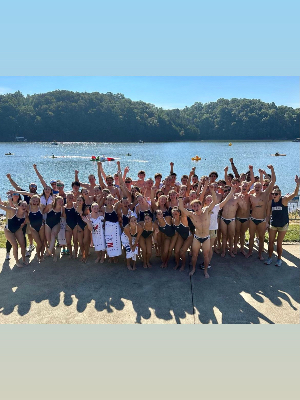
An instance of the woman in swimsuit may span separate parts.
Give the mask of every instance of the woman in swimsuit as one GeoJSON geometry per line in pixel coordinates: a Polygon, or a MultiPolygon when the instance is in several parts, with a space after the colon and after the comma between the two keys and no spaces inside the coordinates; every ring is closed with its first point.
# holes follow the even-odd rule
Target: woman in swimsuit
{"type": "Polygon", "coordinates": [[[74,197],[73,193],[68,193],[66,199],[65,211],[66,221],[66,229],[65,231],[67,247],[69,252],[69,258],[72,259],[73,257],[72,249],[72,245],[71,243],[73,237],[74,251],[74,258],[77,258],[78,248],[78,238],[77,219],[77,215],[76,211],[74,207],[74,197]]]}
{"type": "Polygon", "coordinates": [[[77,197],[76,204],[77,226],[77,230],[78,236],[77,236],[79,244],[82,257],[81,261],[86,262],[88,257],[91,237],[91,234],[86,223],[86,222],[81,218],[86,216],[90,213],[90,209],[89,207],[85,205],[85,202],[83,196],[81,196],[81,195],[77,197]]]}
{"type": "Polygon", "coordinates": [[[139,194],[136,196],[137,200],[137,204],[135,208],[135,212],[138,217],[138,221],[144,221],[144,216],[145,212],[146,212],[153,217],[153,214],[148,203],[144,197],[140,194],[139,194]]]}
{"type": "Polygon", "coordinates": [[[29,211],[28,218],[33,238],[35,241],[37,246],[36,248],[36,252],[38,259],[38,263],[44,260],[43,256],[44,252],[45,232],[45,226],[43,216],[43,207],[40,203],[40,197],[37,195],[32,195],[29,205],[29,211]]]}
{"type": "Polygon", "coordinates": [[[94,245],[97,256],[95,263],[104,263],[106,245],[105,247],[104,227],[103,229],[104,221],[104,215],[102,210],[99,210],[99,205],[94,202],[91,206],[91,211],[90,215],[86,217],[82,217],[83,220],[87,225],[92,235],[94,245]]]}
{"type": "Polygon", "coordinates": [[[121,233],[120,230],[120,226],[118,214],[114,203],[115,199],[111,194],[107,196],[106,203],[107,204],[104,208],[105,216],[105,236],[106,248],[107,254],[109,258],[109,263],[113,259],[116,264],[118,261],[118,256],[122,254],[121,245],[121,241],[120,237],[121,233]]]}
{"type": "Polygon", "coordinates": [[[85,201],[86,206],[91,206],[91,205],[93,202],[93,196],[89,196],[89,191],[87,189],[83,188],[81,191],[81,195],[82,195],[85,201]]]}
{"type": "Polygon", "coordinates": [[[186,253],[188,249],[191,245],[193,240],[193,236],[190,231],[187,218],[185,215],[181,215],[181,213],[178,207],[173,207],[172,212],[172,217],[173,217],[172,221],[174,229],[178,233],[177,238],[175,245],[175,258],[176,264],[173,270],[175,270],[179,267],[180,257],[182,261],[182,265],[179,271],[183,271],[185,267],[186,257],[186,253]]]}
{"type": "Polygon", "coordinates": [[[22,267],[28,264],[26,261],[25,254],[26,249],[24,235],[21,228],[25,225],[25,219],[27,216],[27,203],[24,201],[20,201],[17,209],[12,207],[4,206],[0,198],[0,208],[6,211],[10,211],[14,213],[13,217],[9,218],[6,226],[4,229],[5,235],[7,239],[11,244],[13,248],[13,253],[16,263],[17,267],[22,267]],[[22,258],[23,263],[20,263],[18,259],[18,242],[21,248],[22,258]]]}
{"type": "Polygon", "coordinates": [[[137,225],[137,220],[136,216],[132,215],[129,220],[129,224],[125,226],[124,230],[121,236],[121,240],[126,252],[126,256],[127,266],[128,270],[136,270],[136,257],[138,253],[138,249],[139,241],[141,235],[144,229],[138,224],[137,225]],[[131,267],[131,260],[134,263],[131,267]]]}
{"type": "Polygon", "coordinates": [[[129,201],[127,197],[123,197],[120,202],[118,202],[115,206],[115,207],[117,211],[120,224],[122,229],[124,229],[127,224],[128,226],[131,215],[135,215],[136,216],[134,212],[130,210],[130,205],[129,201]]]}
{"type": "Polygon", "coordinates": [[[151,268],[150,260],[152,252],[152,243],[153,233],[155,236],[158,232],[158,227],[156,223],[153,223],[150,214],[146,213],[144,215],[144,221],[143,221],[139,223],[142,228],[142,231],[139,242],[142,251],[143,263],[143,267],[146,268],[151,268]]]}
{"type": "Polygon", "coordinates": [[[169,194],[168,195],[168,205],[169,215],[171,215],[173,207],[178,207],[178,202],[177,198],[178,194],[175,190],[170,190],[169,194]]]}
{"type": "Polygon", "coordinates": [[[268,254],[268,258],[265,264],[270,265],[272,262],[272,258],[274,247],[274,243],[277,235],[277,261],[275,265],[279,267],[282,265],[281,255],[282,257],[282,246],[283,240],[288,230],[289,223],[288,206],[288,202],[298,195],[299,188],[300,182],[300,178],[296,175],[295,181],[297,185],[293,194],[288,194],[283,197],[281,195],[281,190],[278,188],[272,190],[272,194],[273,198],[270,205],[270,218],[271,216],[269,234],[268,254]]]}
{"type": "Polygon", "coordinates": [[[172,227],[171,217],[169,216],[164,217],[162,210],[156,210],[156,217],[159,230],[162,234],[161,236],[162,240],[161,246],[162,250],[161,258],[162,260],[161,268],[167,268],[169,259],[172,251],[175,245],[177,238],[177,232],[175,235],[175,230],[173,226],[172,227]]]}
{"type": "MultiPolygon", "coordinates": [[[[8,198],[9,200],[2,203],[3,205],[12,208],[9,210],[7,210],[6,215],[6,220],[7,220],[15,215],[15,210],[18,206],[18,203],[22,200],[20,194],[17,192],[12,192],[9,196],[8,198]]],[[[9,240],[7,240],[6,243],[6,256],[5,260],[10,260],[10,253],[12,246],[9,240]]]]}
{"type": "Polygon", "coordinates": [[[64,207],[64,201],[62,197],[56,196],[51,206],[50,205],[44,208],[50,207],[47,213],[45,225],[45,234],[48,246],[47,251],[49,256],[53,254],[53,261],[57,261],[57,257],[55,251],[55,240],[60,230],[60,221],[61,217],[65,217],[64,207]]]}

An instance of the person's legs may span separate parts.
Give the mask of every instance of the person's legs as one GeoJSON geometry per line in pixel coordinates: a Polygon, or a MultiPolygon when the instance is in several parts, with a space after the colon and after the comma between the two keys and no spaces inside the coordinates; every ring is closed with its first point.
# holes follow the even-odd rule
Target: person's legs
{"type": "Polygon", "coordinates": [[[195,238],[193,238],[192,247],[192,270],[189,275],[191,276],[195,273],[197,260],[199,252],[201,245],[199,241],[195,238]]]}
{"type": "Polygon", "coordinates": [[[7,229],[5,228],[4,230],[6,239],[9,241],[13,249],[13,255],[15,259],[16,265],[19,267],[23,267],[23,264],[19,262],[18,257],[18,244],[15,235],[7,229]]]}
{"type": "Polygon", "coordinates": [[[147,268],[147,252],[146,241],[144,237],[142,236],[140,236],[139,244],[141,251],[142,249],[143,266],[145,268],[147,268]]]}
{"type": "Polygon", "coordinates": [[[247,256],[246,254],[246,258],[248,258],[252,255],[254,243],[254,240],[257,226],[256,225],[251,219],[249,222],[249,236],[250,234],[249,241],[249,250],[247,256]]]}
{"type": "Polygon", "coordinates": [[[71,241],[73,234],[73,232],[69,226],[67,225],[66,227],[65,234],[67,246],[67,248],[69,252],[69,258],[72,258],[72,246],[71,241]]]}
{"type": "Polygon", "coordinates": [[[213,250],[216,238],[211,238],[210,241],[210,245],[209,260],[209,266],[213,255],[213,250]]]}
{"type": "Polygon", "coordinates": [[[184,241],[180,235],[177,235],[177,241],[176,239],[174,254],[175,252],[175,260],[176,264],[174,268],[175,271],[179,266],[180,260],[180,250],[184,241]]]}
{"type": "Polygon", "coordinates": [[[21,250],[23,264],[26,264],[27,266],[28,262],[26,260],[26,244],[23,230],[21,229],[19,229],[16,233],[15,231],[15,236],[20,246],[21,250]]]}
{"type": "Polygon", "coordinates": [[[287,232],[288,231],[280,231],[278,232],[277,243],[277,256],[278,260],[281,260],[282,253],[283,249],[282,244],[283,244],[283,240],[287,232]]]}
{"type": "Polygon", "coordinates": [[[237,254],[237,248],[238,242],[240,238],[241,228],[242,223],[238,220],[236,220],[235,227],[234,245],[234,247],[233,253],[236,254],[237,254]]]}
{"type": "Polygon", "coordinates": [[[150,260],[152,253],[152,234],[150,237],[146,238],[145,243],[146,241],[146,261],[148,268],[150,268],[153,266],[150,264],[150,260]]]}
{"type": "Polygon", "coordinates": [[[240,247],[241,253],[245,256],[246,254],[245,249],[244,251],[245,239],[245,234],[249,227],[249,221],[247,221],[241,224],[240,235],[240,247]]]}
{"type": "Polygon", "coordinates": [[[31,228],[31,233],[32,237],[36,243],[36,252],[39,263],[41,260],[41,256],[42,242],[38,232],[33,228],[31,228]]]}
{"type": "Polygon", "coordinates": [[[269,259],[271,259],[273,254],[274,248],[274,244],[277,232],[277,229],[271,229],[270,227],[269,232],[269,236],[268,249],[268,253],[269,259]]]}
{"type": "Polygon", "coordinates": [[[12,246],[10,242],[9,241],[8,239],[6,242],[6,260],[9,260],[10,259],[10,255],[9,254],[11,250],[12,246]]]}
{"type": "Polygon", "coordinates": [[[222,219],[220,222],[220,227],[222,235],[222,250],[221,257],[225,257],[226,253],[227,237],[227,225],[222,219]]]}
{"type": "Polygon", "coordinates": [[[259,245],[258,256],[261,261],[265,260],[264,259],[262,255],[264,248],[264,242],[266,227],[266,222],[264,221],[257,225],[257,231],[259,239],[259,245]]]}
{"type": "Polygon", "coordinates": [[[209,275],[207,271],[209,263],[209,257],[211,244],[210,246],[210,239],[208,239],[203,242],[202,245],[202,249],[204,261],[204,274],[205,278],[209,278],[209,275]]]}
{"type": "Polygon", "coordinates": [[[184,242],[180,250],[180,257],[182,260],[182,265],[180,269],[180,271],[183,271],[185,269],[186,257],[186,253],[188,249],[192,244],[193,240],[193,236],[191,234],[184,242]]]}
{"type": "Polygon", "coordinates": [[[235,220],[233,221],[231,221],[227,227],[227,230],[229,242],[230,253],[231,257],[235,257],[234,253],[233,252],[233,245],[235,230],[235,220]]]}

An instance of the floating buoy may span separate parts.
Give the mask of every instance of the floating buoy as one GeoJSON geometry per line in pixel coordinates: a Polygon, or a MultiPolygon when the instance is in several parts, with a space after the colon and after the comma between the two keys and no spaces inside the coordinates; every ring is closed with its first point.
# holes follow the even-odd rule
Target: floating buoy
{"type": "Polygon", "coordinates": [[[197,161],[201,160],[201,156],[200,158],[198,155],[190,159],[194,160],[192,161],[197,161]]]}
{"type": "Polygon", "coordinates": [[[229,143],[229,146],[232,146],[232,143],[229,143]]]}

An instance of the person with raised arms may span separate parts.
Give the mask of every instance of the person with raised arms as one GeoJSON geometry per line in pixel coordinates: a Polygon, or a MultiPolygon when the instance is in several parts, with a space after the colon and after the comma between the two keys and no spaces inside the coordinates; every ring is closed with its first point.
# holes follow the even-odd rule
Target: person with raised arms
{"type": "Polygon", "coordinates": [[[172,225],[172,221],[171,216],[164,216],[162,210],[158,209],[156,211],[156,220],[159,230],[161,234],[161,259],[162,261],[161,268],[167,268],[169,259],[176,242],[177,238],[177,233],[172,225]]]}
{"type": "Polygon", "coordinates": [[[77,215],[76,210],[74,206],[74,197],[73,193],[68,193],[67,195],[65,208],[66,224],[65,233],[67,246],[69,254],[69,258],[72,259],[73,257],[72,245],[71,242],[73,238],[74,250],[74,257],[77,258],[78,250],[78,238],[77,219],[77,215]]]}
{"type": "Polygon", "coordinates": [[[191,232],[188,223],[187,216],[181,213],[177,206],[172,207],[172,223],[174,228],[177,233],[177,237],[174,250],[175,256],[175,260],[176,264],[174,270],[178,268],[180,263],[180,259],[182,260],[182,264],[180,270],[181,271],[185,270],[186,257],[186,253],[188,249],[191,245],[193,241],[193,236],[191,232]]]}
{"type": "Polygon", "coordinates": [[[97,163],[98,167],[98,176],[100,185],[102,189],[102,190],[106,188],[107,189],[110,191],[111,195],[119,200],[120,198],[120,192],[118,188],[117,188],[113,185],[114,179],[111,175],[105,175],[103,169],[102,163],[100,162],[97,163]],[[105,185],[104,182],[102,178],[102,174],[104,174],[106,183],[105,185]]]}
{"type": "Polygon", "coordinates": [[[63,198],[59,196],[56,196],[53,201],[53,203],[49,207],[49,211],[48,209],[46,218],[45,227],[45,234],[48,246],[47,251],[49,256],[53,255],[53,261],[57,262],[57,256],[55,250],[55,241],[57,237],[60,230],[60,221],[61,217],[65,217],[64,204],[63,198]]]}
{"type": "Polygon", "coordinates": [[[87,216],[82,217],[83,221],[87,224],[88,228],[91,232],[95,250],[97,257],[94,263],[104,263],[105,257],[105,248],[106,250],[104,231],[104,216],[103,211],[99,209],[99,205],[94,202],[91,206],[91,213],[87,216]]]}
{"type": "Polygon", "coordinates": [[[185,215],[190,218],[192,222],[195,227],[195,232],[192,244],[192,270],[189,275],[191,276],[195,273],[197,260],[200,248],[202,247],[203,256],[204,260],[204,274],[205,278],[209,278],[209,275],[207,271],[209,263],[210,247],[210,238],[209,234],[210,218],[210,213],[215,205],[216,203],[216,196],[215,191],[211,187],[212,203],[207,207],[202,207],[202,204],[200,200],[193,200],[191,204],[193,211],[189,211],[183,207],[183,201],[182,197],[179,197],[179,209],[183,215],[185,215]]]}
{"type": "Polygon", "coordinates": [[[109,262],[114,259],[114,263],[118,263],[118,258],[122,253],[120,235],[121,237],[121,231],[120,226],[119,219],[116,207],[114,204],[114,198],[110,193],[106,199],[106,206],[104,206],[105,218],[105,238],[107,255],[109,258],[109,262]]]}
{"type": "Polygon", "coordinates": [[[85,263],[87,262],[91,240],[91,234],[86,223],[83,218],[83,217],[87,216],[90,212],[90,207],[85,204],[84,197],[81,195],[77,197],[75,208],[77,216],[77,226],[78,240],[82,257],[81,261],[85,263]]]}
{"type": "Polygon", "coordinates": [[[39,262],[43,261],[45,240],[45,228],[43,216],[43,210],[44,206],[40,202],[40,197],[35,194],[31,198],[29,204],[28,223],[31,229],[31,233],[37,245],[36,250],[37,257],[39,262]]]}
{"type": "Polygon", "coordinates": [[[27,217],[27,204],[25,200],[19,202],[17,208],[5,206],[2,202],[0,197],[0,208],[6,211],[10,211],[14,215],[7,220],[7,224],[4,229],[6,239],[10,242],[13,249],[13,253],[17,267],[22,267],[28,264],[26,261],[25,254],[26,248],[25,244],[24,235],[22,231],[23,226],[26,224],[25,220],[27,217]],[[18,259],[18,242],[21,248],[22,259],[23,263],[20,263],[18,259]]]}
{"type": "Polygon", "coordinates": [[[265,264],[270,265],[272,262],[272,257],[274,249],[274,243],[277,235],[277,261],[275,266],[279,267],[283,264],[281,259],[283,250],[282,247],[283,240],[288,230],[289,225],[288,202],[298,195],[300,182],[300,179],[297,174],[295,178],[296,186],[295,190],[292,194],[288,194],[282,197],[280,188],[273,189],[272,194],[273,199],[271,201],[269,205],[270,209],[270,218],[271,216],[269,233],[268,254],[268,258],[265,264]]]}
{"type": "Polygon", "coordinates": [[[87,189],[89,191],[89,195],[92,196],[94,195],[94,187],[97,186],[96,179],[94,175],[92,174],[91,173],[88,177],[89,183],[84,183],[80,182],[79,177],[79,170],[75,170],[75,182],[79,182],[80,186],[87,189]]]}
{"type": "Polygon", "coordinates": [[[262,253],[263,253],[264,239],[266,228],[267,205],[269,200],[269,196],[273,189],[276,180],[276,176],[272,165],[268,165],[268,167],[271,171],[271,179],[270,183],[268,187],[265,191],[262,191],[262,184],[258,181],[254,183],[254,193],[250,195],[250,200],[252,211],[251,218],[250,216],[249,231],[250,235],[249,242],[249,251],[245,258],[252,256],[255,234],[257,233],[259,239],[259,243],[258,256],[260,260],[264,260],[262,253]]]}

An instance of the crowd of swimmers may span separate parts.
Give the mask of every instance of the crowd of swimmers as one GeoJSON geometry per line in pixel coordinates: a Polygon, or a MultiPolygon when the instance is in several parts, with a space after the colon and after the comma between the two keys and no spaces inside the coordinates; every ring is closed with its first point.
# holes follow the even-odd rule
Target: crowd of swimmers
{"type": "Polygon", "coordinates": [[[188,176],[183,174],[179,182],[174,171],[174,162],[170,162],[170,173],[164,180],[161,173],[156,173],[153,178],[146,178],[146,171],[139,171],[138,179],[134,180],[128,176],[129,168],[122,169],[118,161],[115,176],[106,175],[101,162],[98,162],[98,182],[93,174],[89,175],[87,183],[81,182],[77,169],[70,190],[66,192],[64,184],[61,180],[51,180],[49,186],[35,165],[32,165],[43,188],[42,192],[39,196],[36,183],[31,183],[27,192],[7,174],[13,189],[8,192],[8,201],[4,202],[0,201],[0,208],[6,211],[7,223],[5,227],[6,245],[6,260],[10,259],[11,248],[17,266],[22,267],[27,264],[26,258],[36,246],[37,262],[43,261],[45,256],[52,257],[56,262],[60,251],[72,258],[77,258],[80,250],[81,261],[86,262],[93,246],[96,254],[95,262],[118,262],[118,257],[124,253],[128,270],[136,270],[136,259],[141,259],[144,268],[151,268],[152,249],[155,248],[155,255],[161,259],[161,267],[166,268],[174,251],[175,269],[185,270],[187,250],[191,250],[191,276],[195,273],[199,252],[202,251],[203,261],[199,268],[204,269],[204,277],[209,278],[208,272],[214,252],[224,257],[228,254],[234,258],[239,251],[247,258],[253,255],[254,240],[258,240],[258,257],[268,265],[272,263],[273,249],[277,234],[277,257],[276,266],[281,266],[282,243],[289,226],[288,201],[298,194],[300,179],[296,174],[296,187],[294,193],[283,196],[276,182],[275,170],[271,164],[267,166],[269,172],[259,169],[259,175],[255,176],[251,165],[246,173],[239,173],[232,159],[229,159],[233,173],[228,173],[228,167],[224,167],[224,176],[220,179],[216,171],[210,172],[208,176],[198,176],[193,167],[188,176]],[[263,256],[265,233],[269,232],[268,257],[265,261],[263,256]],[[249,230],[248,250],[245,249],[245,233],[249,230]],[[21,249],[22,261],[18,259],[18,245],[21,249]]]}

